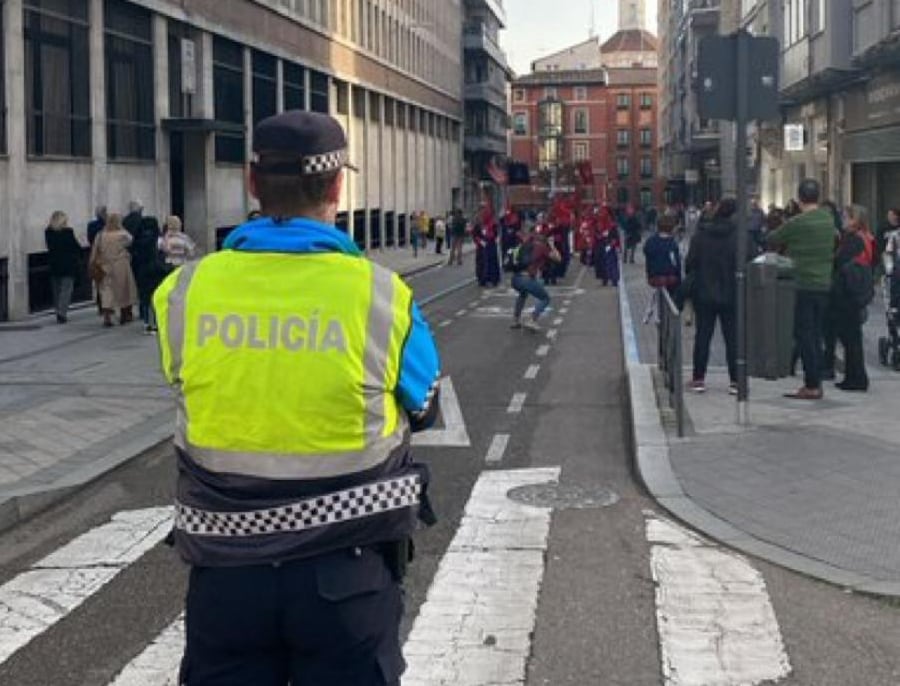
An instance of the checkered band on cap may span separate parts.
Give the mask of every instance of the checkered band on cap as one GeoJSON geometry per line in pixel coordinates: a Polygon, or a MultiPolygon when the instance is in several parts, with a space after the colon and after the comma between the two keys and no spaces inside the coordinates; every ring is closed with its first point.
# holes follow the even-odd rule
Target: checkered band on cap
{"type": "Polygon", "coordinates": [[[417,473],[405,477],[372,483],[300,501],[287,505],[269,509],[240,512],[217,512],[198,509],[176,502],[175,527],[191,535],[239,537],[301,531],[362,518],[414,506],[419,503],[422,487],[421,478],[417,473]]]}
{"type": "Polygon", "coordinates": [[[326,173],[338,170],[345,166],[348,160],[348,154],[346,150],[342,150],[305,157],[301,161],[301,173],[304,175],[310,175],[326,173]]]}

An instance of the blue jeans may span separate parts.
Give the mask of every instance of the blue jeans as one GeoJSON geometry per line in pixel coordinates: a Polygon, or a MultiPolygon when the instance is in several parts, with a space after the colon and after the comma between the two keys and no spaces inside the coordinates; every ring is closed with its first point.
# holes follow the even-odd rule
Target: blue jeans
{"type": "Polygon", "coordinates": [[[550,304],[550,297],[542,283],[537,278],[530,276],[527,272],[515,274],[512,279],[512,288],[518,292],[518,297],[515,305],[514,314],[515,318],[519,319],[521,315],[529,294],[538,300],[533,312],[533,319],[537,320],[550,304]]]}

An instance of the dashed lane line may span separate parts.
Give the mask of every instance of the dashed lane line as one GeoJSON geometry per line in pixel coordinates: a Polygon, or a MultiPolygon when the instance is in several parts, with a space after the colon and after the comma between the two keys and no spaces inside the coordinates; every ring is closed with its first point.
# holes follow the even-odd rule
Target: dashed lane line
{"type": "Polygon", "coordinates": [[[0,587],[0,665],[14,653],[69,614],[113,579],[124,569],[165,538],[171,529],[173,512],[170,506],[118,512],[107,523],[89,530],[34,564],[29,570],[18,575],[0,587]]]}
{"type": "Polygon", "coordinates": [[[527,369],[523,377],[528,380],[532,380],[536,378],[540,370],[540,364],[531,364],[527,369]]]}
{"type": "Polygon", "coordinates": [[[442,328],[448,327],[448,326],[452,325],[453,321],[451,320],[446,320],[441,322],[439,326],[442,328]]]}
{"type": "Polygon", "coordinates": [[[462,309],[458,311],[457,310],[456,315],[457,317],[461,317],[468,313],[466,309],[462,309]]]}
{"type": "Polygon", "coordinates": [[[408,669],[403,680],[404,686],[435,686],[439,685],[472,686],[483,684],[524,684],[525,680],[549,535],[551,509],[525,506],[508,499],[507,494],[513,488],[558,480],[560,468],[518,470],[496,470],[483,472],[476,483],[455,536],[441,561],[425,601],[420,608],[404,648],[408,669]]]}
{"type": "Polygon", "coordinates": [[[563,318],[556,318],[555,320],[554,318],[553,325],[555,326],[559,326],[563,324],[563,318]]]}
{"type": "Polygon", "coordinates": [[[559,310],[560,314],[564,315],[568,314],[569,310],[569,308],[568,307],[564,307],[559,310]]]}
{"type": "Polygon", "coordinates": [[[552,340],[556,338],[558,333],[558,329],[551,329],[547,331],[546,336],[547,338],[552,340]]]}
{"type": "Polygon", "coordinates": [[[546,357],[549,353],[551,347],[548,343],[537,347],[536,355],[540,357],[546,357]]]}
{"type": "Polygon", "coordinates": [[[516,414],[521,413],[527,398],[527,393],[514,393],[507,409],[507,414],[516,414]]]}
{"type": "Polygon", "coordinates": [[[485,457],[485,462],[490,465],[494,465],[499,464],[502,460],[508,445],[510,438],[510,434],[496,434],[493,438],[485,457]]]}
{"type": "Polygon", "coordinates": [[[792,669],[784,647],[777,620],[761,574],[742,556],[715,547],[687,530],[648,511],[645,515],[647,538],[651,546],[651,572],[656,585],[656,610],[665,686],[748,685],[775,682],[788,675],[792,669]]]}

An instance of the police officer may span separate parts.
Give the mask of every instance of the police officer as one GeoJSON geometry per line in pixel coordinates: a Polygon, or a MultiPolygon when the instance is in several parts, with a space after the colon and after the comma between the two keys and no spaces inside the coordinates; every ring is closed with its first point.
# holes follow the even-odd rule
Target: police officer
{"type": "Polygon", "coordinates": [[[351,239],[334,225],[348,159],[342,126],[326,115],[292,111],[263,120],[255,129],[248,184],[264,215],[239,227],[228,237],[223,250],[173,272],[156,292],[163,371],[179,397],[176,435],[178,478],[174,544],[191,569],[186,605],[186,644],[180,683],[190,686],[357,686],[398,684],[404,665],[398,638],[402,607],[400,582],[418,518],[433,522],[426,498],[427,471],[410,458],[410,432],[429,427],[438,411],[439,360],[433,338],[408,288],[397,275],[365,259],[351,239]]]}

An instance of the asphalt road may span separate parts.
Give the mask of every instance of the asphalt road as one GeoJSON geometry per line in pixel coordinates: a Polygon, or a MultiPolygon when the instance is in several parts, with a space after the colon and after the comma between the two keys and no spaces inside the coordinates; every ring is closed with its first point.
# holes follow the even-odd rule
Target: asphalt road
{"type": "MultiPolygon", "coordinates": [[[[655,584],[650,574],[644,512],[661,512],[634,481],[629,454],[616,292],[599,288],[589,274],[575,286],[581,270],[576,267],[563,288],[556,291],[547,324],[562,316],[556,337],[509,330],[507,317],[513,299],[505,290],[484,292],[470,284],[471,262],[463,267],[441,267],[409,278],[419,301],[466,284],[423,308],[437,335],[444,368],[458,394],[471,446],[416,448],[416,456],[430,465],[433,479],[431,494],[441,522],[418,537],[418,556],[409,576],[404,632],[408,632],[458,524],[473,485],[484,470],[560,466],[561,484],[596,493],[611,492],[618,500],[608,507],[568,508],[554,511],[528,667],[528,685],[653,685],[663,683],[655,615],[655,584]],[[497,435],[510,436],[498,463],[485,464],[497,435]],[[510,412],[512,398],[522,393],[520,412],[510,412]]],[[[103,686],[181,612],[187,572],[170,549],[159,544],[93,597],[0,665],[1,686],[103,686]]],[[[859,597],[752,560],[764,576],[794,672],[781,683],[793,686],[884,686],[900,684],[900,616],[897,609],[877,599],[859,597]]],[[[147,453],[36,518],[0,536],[0,583],[5,583],[40,558],[121,510],[166,505],[173,500],[173,460],[168,446],[147,453]]]]}

